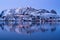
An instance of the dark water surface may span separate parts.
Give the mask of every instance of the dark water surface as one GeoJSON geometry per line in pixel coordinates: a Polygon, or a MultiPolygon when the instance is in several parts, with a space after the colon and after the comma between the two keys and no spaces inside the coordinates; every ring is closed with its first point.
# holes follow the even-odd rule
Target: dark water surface
{"type": "Polygon", "coordinates": [[[12,27],[12,26],[8,24],[9,25],[2,24],[4,25],[0,24],[0,40],[59,40],[60,38],[60,23],[56,22],[57,23],[53,22],[55,23],[29,23],[31,24],[25,23],[26,24],[23,23],[24,26],[23,27],[21,23],[21,25],[14,24],[13,26],[15,27],[12,27]],[[10,26],[12,28],[7,28],[10,26]],[[19,28],[19,26],[20,26],[20,27],[19,28]],[[26,26],[28,27],[25,27],[26,26]],[[18,27],[18,28],[17,29],[17,27],[18,27]],[[18,29],[20,30],[17,30],[18,29]]]}

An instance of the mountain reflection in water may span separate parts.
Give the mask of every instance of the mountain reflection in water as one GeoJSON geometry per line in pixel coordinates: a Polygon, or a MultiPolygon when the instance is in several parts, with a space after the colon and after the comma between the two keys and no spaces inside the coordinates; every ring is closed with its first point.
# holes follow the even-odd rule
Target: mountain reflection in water
{"type": "Polygon", "coordinates": [[[46,21],[46,23],[34,22],[23,22],[25,21],[22,22],[18,23],[20,22],[14,23],[15,22],[5,23],[6,22],[0,23],[1,30],[2,28],[3,32],[4,30],[7,31],[20,33],[24,34],[25,33],[30,34],[36,32],[44,32],[49,31],[54,32],[56,30],[57,26],[57,24],[60,24],[60,23],[53,22],[49,23],[51,22],[47,23],[46,21]]]}

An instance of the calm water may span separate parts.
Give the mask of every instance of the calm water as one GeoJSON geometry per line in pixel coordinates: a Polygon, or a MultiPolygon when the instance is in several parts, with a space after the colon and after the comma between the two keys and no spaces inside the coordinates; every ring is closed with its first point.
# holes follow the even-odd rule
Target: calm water
{"type": "Polygon", "coordinates": [[[15,25],[7,24],[9,25],[1,23],[0,26],[0,40],[8,40],[6,39],[15,40],[59,40],[60,38],[60,23],[55,22],[57,23],[36,23],[28,22],[30,23],[25,22],[24,23],[20,25],[21,24],[13,24],[15,25]],[[27,27],[26,28],[26,26],[27,26],[27,27]]]}

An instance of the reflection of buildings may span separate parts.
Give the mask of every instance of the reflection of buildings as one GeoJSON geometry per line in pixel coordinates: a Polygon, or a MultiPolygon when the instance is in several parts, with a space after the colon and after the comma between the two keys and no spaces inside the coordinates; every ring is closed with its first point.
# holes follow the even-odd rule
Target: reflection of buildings
{"type": "Polygon", "coordinates": [[[57,14],[54,10],[51,10],[50,12],[47,10],[43,9],[39,9],[39,10],[29,7],[25,8],[19,9],[21,8],[15,9],[5,10],[1,12],[0,17],[0,21],[1,21],[0,25],[3,30],[14,31],[14,32],[23,33],[30,33],[40,31],[44,32],[49,30],[48,27],[49,29],[49,27],[44,24],[46,22],[51,22],[51,25],[53,25],[51,28],[50,26],[50,31],[51,29],[53,32],[56,28],[54,26],[54,21],[55,22],[56,22],[60,21],[60,16],[58,15],[57,14]],[[39,26],[38,27],[38,25],[39,25],[39,26]],[[52,23],[53,23],[53,24],[52,24],[52,23]]]}

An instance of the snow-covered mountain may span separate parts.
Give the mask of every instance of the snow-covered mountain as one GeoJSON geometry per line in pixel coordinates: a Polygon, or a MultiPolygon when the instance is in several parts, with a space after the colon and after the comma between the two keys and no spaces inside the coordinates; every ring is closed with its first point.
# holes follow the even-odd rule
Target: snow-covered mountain
{"type": "Polygon", "coordinates": [[[32,21],[38,19],[36,20],[40,20],[43,19],[41,20],[54,19],[60,19],[60,17],[55,10],[51,9],[53,10],[49,11],[45,9],[37,9],[30,7],[27,7],[23,8],[17,8],[13,9],[3,10],[0,15],[0,18],[4,20],[18,20],[16,21],[21,20],[30,21],[28,20],[32,21]]]}
{"type": "Polygon", "coordinates": [[[55,10],[47,11],[49,10],[43,9],[36,9],[29,7],[25,7],[27,8],[19,8],[13,9],[3,10],[0,15],[1,17],[6,16],[12,14],[12,15],[16,14],[20,14],[24,15],[28,14],[29,15],[36,16],[40,15],[39,16],[42,14],[48,13],[53,14],[57,14],[55,10]]]}
{"type": "MultiPolygon", "coordinates": [[[[31,32],[35,32],[35,31],[47,31],[48,30],[48,27],[44,27],[44,28],[42,26],[35,26],[41,22],[45,22],[47,20],[47,21],[55,21],[55,19],[59,19],[60,20],[59,18],[60,18],[60,16],[57,14],[57,12],[54,10],[49,11],[45,9],[35,9],[36,8],[26,7],[26,8],[16,8],[16,9],[8,9],[8,10],[4,10],[1,12],[1,14],[0,14],[0,25],[1,25],[1,27],[3,30],[7,30],[7,31],[14,31],[14,32],[18,32],[18,33],[31,33],[31,32]],[[49,20],[49,19],[52,19],[52,20],[49,20]],[[54,20],[53,20],[54,19],[54,20]],[[35,24],[36,24],[36,25],[35,24]]],[[[52,27],[52,30],[55,30],[55,27],[52,27]]]]}
{"type": "Polygon", "coordinates": [[[50,10],[42,9],[37,9],[30,7],[27,7],[23,8],[17,8],[13,9],[3,10],[0,15],[1,18],[6,18],[4,19],[8,18],[9,19],[10,18],[15,20],[17,17],[18,15],[20,18],[23,17],[23,19],[30,20],[32,20],[32,18],[36,17],[34,18],[39,17],[41,19],[54,18],[60,18],[60,17],[54,9],[53,11],[53,9],[49,11],[50,10]]]}

